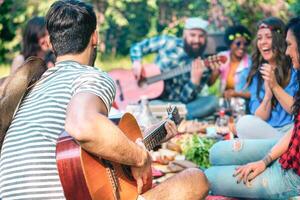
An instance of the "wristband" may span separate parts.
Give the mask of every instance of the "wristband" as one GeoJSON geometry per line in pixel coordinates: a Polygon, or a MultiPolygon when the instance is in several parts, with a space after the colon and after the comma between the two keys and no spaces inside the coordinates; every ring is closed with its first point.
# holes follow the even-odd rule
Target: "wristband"
{"type": "Polygon", "coordinates": [[[262,160],[267,168],[272,162],[273,161],[271,156],[269,155],[271,154],[267,154],[262,160]]]}

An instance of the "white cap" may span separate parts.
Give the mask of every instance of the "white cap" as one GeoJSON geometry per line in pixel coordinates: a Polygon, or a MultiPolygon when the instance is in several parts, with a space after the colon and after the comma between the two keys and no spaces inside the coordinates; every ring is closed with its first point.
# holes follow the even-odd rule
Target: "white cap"
{"type": "Polygon", "coordinates": [[[198,17],[194,17],[192,18],[188,18],[185,22],[184,29],[199,29],[206,30],[206,29],[209,24],[209,22],[198,17]]]}

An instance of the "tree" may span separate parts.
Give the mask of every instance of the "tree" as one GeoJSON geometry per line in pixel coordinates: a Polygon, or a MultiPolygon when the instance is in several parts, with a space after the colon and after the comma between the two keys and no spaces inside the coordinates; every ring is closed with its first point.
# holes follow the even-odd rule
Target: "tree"
{"type": "Polygon", "coordinates": [[[257,22],[266,17],[273,16],[279,17],[285,21],[290,15],[288,11],[288,4],[283,0],[239,0],[235,1],[229,0],[218,0],[224,7],[225,11],[225,15],[229,17],[232,20],[233,24],[242,24],[249,28],[253,33],[256,29],[257,22]]]}
{"type": "Polygon", "coordinates": [[[207,9],[208,11],[209,4],[207,0],[196,0],[198,1],[190,0],[184,0],[186,1],[178,0],[157,0],[156,2],[158,11],[157,30],[158,33],[171,34],[178,36],[182,35],[183,26],[184,22],[187,17],[201,17],[208,20],[208,14],[207,9]]]}
{"type": "Polygon", "coordinates": [[[10,43],[15,37],[17,33],[17,29],[19,25],[23,23],[23,19],[22,15],[25,11],[25,2],[21,1],[17,4],[15,4],[13,0],[5,0],[0,6],[0,14],[1,12],[0,19],[0,63],[2,63],[6,61],[7,60],[7,56],[12,49],[13,51],[14,47],[10,43]]]}
{"type": "Polygon", "coordinates": [[[104,13],[105,18],[104,22],[100,27],[100,31],[101,41],[103,41],[105,45],[105,53],[112,54],[112,56],[119,54],[125,55],[128,54],[129,49],[132,43],[140,40],[146,36],[151,26],[151,19],[153,14],[153,10],[148,5],[146,0],[129,0],[125,1],[121,0],[109,0],[107,5],[106,9],[101,11],[101,15],[104,13]]]}
{"type": "Polygon", "coordinates": [[[22,39],[21,34],[23,29],[29,19],[33,16],[45,16],[46,13],[50,6],[55,0],[42,1],[36,0],[26,0],[20,1],[10,0],[4,0],[1,5],[1,0],[0,3],[0,14],[1,12],[0,19],[0,63],[8,62],[13,58],[16,52],[20,51],[21,47],[21,41],[22,39]]]}
{"type": "Polygon", "coordinates": [[[294,0],[288,0],[289,6],[289,8],[291,11],[295,16],[299,16],[300,14],[300,1],[294,0]]]}

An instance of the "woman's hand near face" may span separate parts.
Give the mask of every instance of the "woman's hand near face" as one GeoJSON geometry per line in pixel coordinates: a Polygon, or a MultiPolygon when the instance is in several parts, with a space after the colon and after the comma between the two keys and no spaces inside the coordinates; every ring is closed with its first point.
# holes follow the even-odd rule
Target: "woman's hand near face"
{"type": "Polygon", "coordinates": [[[269,83],[270,90],[271,89],[272,89],[278,86],[279,86],[279,85],[276,79],[275,72],[275,67],[274,67],[269,64],[265,63],[265,65],[264,63],[260,69],[260,73],[261,73],[264,80],[264,81],[269,83]]]}
{"type": "Polygon", "coordinates": [[[284,109],[284,110],[290,114],[292,113],[292,106],[294,102],[294,100],[293,95],[291,95],[284,90],[278,83],[276,79],[275,72],[276,67],[274,67],[268,64],[263,64],[260,70],[260,72],[264,80],[265,84],[265,92],[266,90],[265,98],[267,98],[267,100],[273,97],[273,96],[277,99],[280,104],[284,109]]]}
{"type": "Polygon", "coordinates": [[[265,94],[265,98],[270,99],[272,99],[273,95],[273,93],[271,89],[270,85],[268,81],[264,81],[265,94]]]}

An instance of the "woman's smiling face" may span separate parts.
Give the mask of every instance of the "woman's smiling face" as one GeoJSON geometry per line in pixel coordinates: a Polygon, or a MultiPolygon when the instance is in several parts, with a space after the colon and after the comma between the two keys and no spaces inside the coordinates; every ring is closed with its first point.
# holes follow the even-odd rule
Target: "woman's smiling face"
{"type": "Polygon", "coordinates": [[[294,69],[300,69],[299,56],[297,42],[295,37],[292,31],[289,29],[287,33],[286,40],[287,44],[286,55],[290,57],[292,61],[294,69]]]}
{"type": "Polygon", "coordinates": [[[272,33],[270,29],[268,28],[262,28],[258,30],[257,35],[257,47],[264,60],[268,61],[269,62],[276,58],[274,58],[274,53],[272,49],[272,33]]]}

